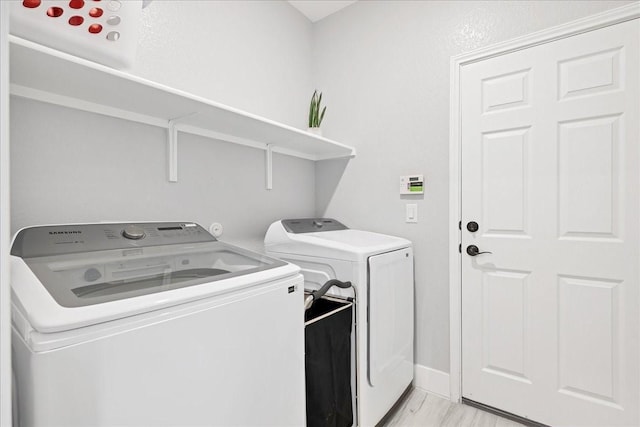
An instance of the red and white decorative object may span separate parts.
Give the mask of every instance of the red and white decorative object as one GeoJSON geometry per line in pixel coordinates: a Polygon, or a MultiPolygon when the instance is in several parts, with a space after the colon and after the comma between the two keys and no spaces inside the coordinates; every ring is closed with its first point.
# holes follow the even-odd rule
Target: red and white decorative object
{"type": "Polygon", "coordinates": [[[143,0],[12,0],[10,32],[14,35],[61,51],[115,68],[121,69],[132,67],[137,46],[141,12],[143,5],[143,0]]]}

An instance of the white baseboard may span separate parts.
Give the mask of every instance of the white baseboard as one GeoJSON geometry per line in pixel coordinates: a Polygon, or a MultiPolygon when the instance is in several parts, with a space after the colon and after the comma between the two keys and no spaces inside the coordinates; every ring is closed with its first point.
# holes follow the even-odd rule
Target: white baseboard
{"type": "Polygon", "coordinates": [[[414,386],[432,394],[437,395],[446,399],[450,399],[450,378],[448,373],[424,366],[416,364],[414,367],[414,386]]]}

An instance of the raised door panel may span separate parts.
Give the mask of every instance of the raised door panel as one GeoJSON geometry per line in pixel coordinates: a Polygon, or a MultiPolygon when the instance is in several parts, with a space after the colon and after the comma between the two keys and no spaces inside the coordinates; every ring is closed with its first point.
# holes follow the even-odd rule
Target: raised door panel
{"type": "Polygon", "coordinates": [[[621,53],[621,48],[617,47],[616,48],[598,52],[592,52],[582,56],[565,59],[558,62],[558,66],[559,82],[558,87],[559,91],[558,96],[559,100],[566,99],[578,96],[597,94],[609,91],[620,89],[622,80],[621,53]]]}
{"type": "Polygon", "coordinates": [[[558,357],[558,376],[559,392],[602,405],[620,407],[620,366],[620,288],[625,285],[620,281],[614,280],[560,276],[558,280],[558,336],[559,340],[558,357]]]}
{"type": "Polygon", "coordinates": [[[622,144],[620,126],[623,118],[618,114],[559,123],[558,127],[559,163],[558,167],[559,187],[559,234],[561,238],[581,237],[598,238],[615,238],[619,237],[620,219],[620,196],[619,192],[622,173],[620,162],[620,152],[622,144]]]}
{"type": "Polygon", "coordinates": [[[531,383],[529,372],[529,353],[530,340],[528,334],[529,313],[528,272],[504,271],[484,272],[482,284],[482,343],[483,371],[488,374],[501,376],[510,380],[531,383]]]}
{"type": "Polygon", "coordinates": [[[487,113],[526,106],[530,103],[531,80],[530,79],[530,69],[518,70],[501,75],[489,77],[482,81],[482,112],[487,113]]]}
{"type": "Polygon", "coordinates": [[[483,209],[482,222],[486,228],[485,234],[510,234],[523,236],[527,234],[528,208],[528,181],[529,143],[530,127],[502,130],[482,134],[482,203],[483,209]]]}

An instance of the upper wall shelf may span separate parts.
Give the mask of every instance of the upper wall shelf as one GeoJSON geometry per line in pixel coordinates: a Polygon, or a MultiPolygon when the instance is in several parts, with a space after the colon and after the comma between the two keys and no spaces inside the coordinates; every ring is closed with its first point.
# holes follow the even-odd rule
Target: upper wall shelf
{"type": "MultiPolygon", "coordinates": [[[[169,129],[170,181],[177,181],[177,131],[190,133],[267,150],[267,164],[270,168],[272,151],[312,160],[355,157],[355,148],[322,137],[182,91],[172,88],[10,35],[10,60],[11,94],[17,96],[161,127],[169,129]]],[[[270,170],[268,170],[267,187],[270,188],[270,170]]]]}

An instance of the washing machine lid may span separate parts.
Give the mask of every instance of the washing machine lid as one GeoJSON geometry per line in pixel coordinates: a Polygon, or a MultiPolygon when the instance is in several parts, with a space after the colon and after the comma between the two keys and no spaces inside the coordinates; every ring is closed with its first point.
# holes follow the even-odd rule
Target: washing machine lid
{"type": "Polygon", "coordinates": [[[406,239],[372,232],[349,229],[339,222],[329,218],[308,218],[304,219],[286,220],[277,221],[270,226],[265,237],[265,248],[269,253],[295,255],[345,260],[360,262],[373,255],[411,247],[411,242],[406,239]],[[292,227],[292,223],[296,223],[296,228],[292,227]]]}
{"type": "Polygon", "coordinates": [[[133,224],[91,224],[31,227],[22,230],[16,235],[12,248],[12,285],[14,304],[21,309],[33,327],[40,332],[60,331],[105,321],[238,289],[296,274],[297,268],[279,260],[218,241],[200,226],[194,223],[137,223],[133,224]]]}

